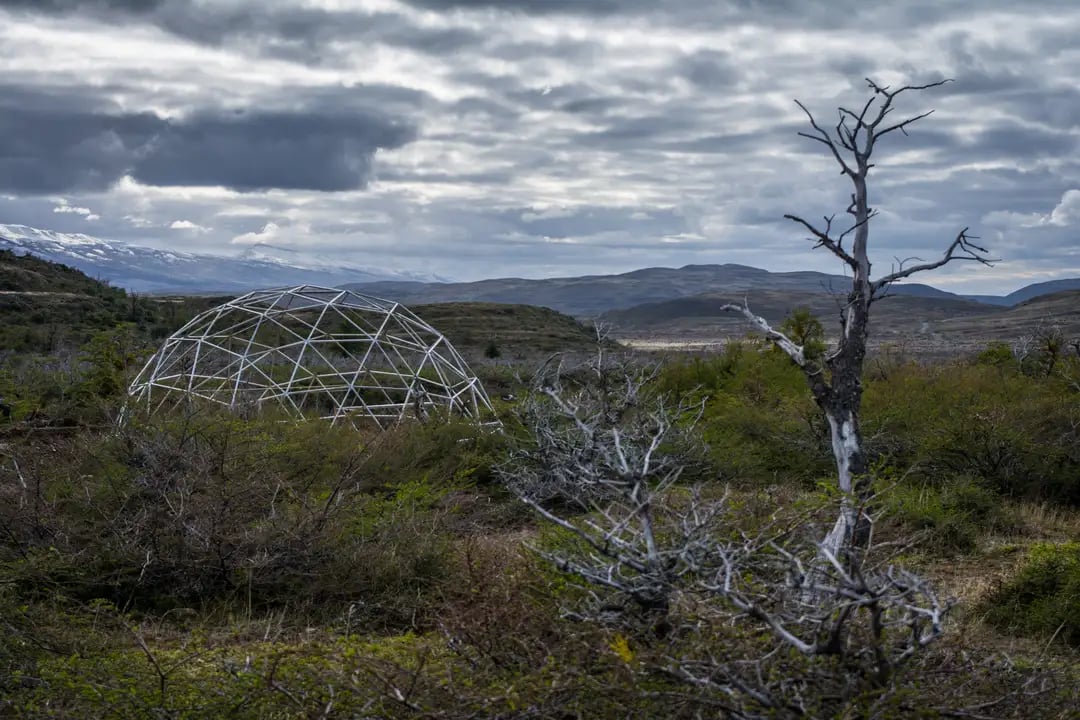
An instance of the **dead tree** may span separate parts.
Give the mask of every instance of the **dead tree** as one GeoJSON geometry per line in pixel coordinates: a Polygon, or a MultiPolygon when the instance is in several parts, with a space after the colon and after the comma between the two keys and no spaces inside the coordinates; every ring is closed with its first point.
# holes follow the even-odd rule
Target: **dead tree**
{"type": "Polygon", "coordinates": [[[533,381],[533,388],[523,404],[522,423],[530,432],[531,443],[500,471],[505,483],[527,504],[547,520],[577,535],[576,526],[566,519],[568,509],[578,512],[599,509],[599,521],[585,521],[590,530],[581,537],[592,550],[580,558],[547,557],[559,567],[592,584],[622,593],[645,611],[666,610],[669,599],[671,559],[659,547],[652,497],[675,484],[684,468],[670,449],[680,431],[675,420],[685,416],[687,407],[668,407],[662,398],[647,403],[643,395],[651,374],[635,372],[626,364],[607,360],[601,339],[597,356],[588,366],[567,374],[560,359],[548,363],[533,381]],[[601,547],[593,547],[597,537],[601,547]],[[608,560],[616,561],[613,569],[608,560]]]}
{"type": "Polygon", "coordinates": [[[841,310],[841,332],[836,346],[819,358],[808,354],[805,348],[758,316],[745,304],[727,304],[723,309],[741,313],[803,371],[816,404],[821,408],[829,425],[839,488],[843,498],[839,516],[822,545],[834,556],[842,556],[849,547],[866,543],[867,528],[858,511],[872,492],[868,461],[860,424],[863,373],[872,303],[883,296],[893,282],[943,266],[955,260],[970,260],[990,265],[987,252],[965,228],[959,232],[939,259],[927,262],[915,257],[898,262],[888,274],[872,280],[869,253],[869,224],[878,212],[869,205],[868,178],[879,139],[897,132],[907,135],[907,127],[931,114],[931,110],[893,122],[894,103],[905,92],[920,91],[944,85],[948,79],[923,85],[907,85],[893,89],[868,79],[871,96],[859,109],[839,108],[839,119],[831,130],[821,125],[803,103],[795,101],[808,118],[811,129],[798,135],[824,145],[854,188],[846,211],[852,221],[842,229],[834,228],[834,216],[825,216],[821,224],[814,224],[796,215],[783,216],[806,229],[815,248],[825,248],[843,262],[851,273],[852,285],[841,310]]]}

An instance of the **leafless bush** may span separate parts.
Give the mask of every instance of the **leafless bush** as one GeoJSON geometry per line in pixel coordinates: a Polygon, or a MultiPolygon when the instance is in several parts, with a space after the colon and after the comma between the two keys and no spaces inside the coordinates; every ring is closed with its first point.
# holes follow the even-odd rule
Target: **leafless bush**
{"type": "Polygon", "coordinates": [[[1031,328],[1029,332],[1015,339],[1011,345],[1014,357],[1022,370],[1038,375],[1051,376],[1065,358],[1070,345],[1077,346],[1077,344],[1067,340],[1061,326],[1040,318],[1031,328]]]}
{"type": "Polygon", "coordinates": [[[626,358],[610,359],[601,347],[594,360],[583,366],[567,369],[560,358],[550,359],[536,376],[520,411],[521,419],[531,436],[527,446],[502,473],[503,479],[529,503],[564,503],[583,510],[590,508],[597,499],[620,497],[621,489],[643,478],[662,483],[676,480],[688,460],[685,456],[676,461],[677,449],[687,437],[686,426],[680,428],[673,422],[700,407],[683,404],[670,407],[664,398],[647,398],[646,384],[655,374],[655,368],[642,368],[626,358]]]}
{"type": "Polygon", "coordinates": [[[755,639],[748,655],[718,653],[714,641],[675,642],[643,669],[709,694],[735,718],[806,716],[846,704],[866,692],[885,694],[904,665],[941,635],[948,606],[920,576],[884,561],[884,548],[870,543],[841,560],[822,541],[816,513],[777,512],[754,529],[726,495],[679,483],[682,465],[668,450],[674,438],[697,420],[692,408],[670,405],[647,391],[649,375],[599,358],[588,367],[595,383],[567,383],[561,366],[550,367],[537,379],[536,394],[527,404],[526,420],[536,439],[513,464],[501,468],[507,483],[537,514],[564,531],[567,540],[536,549],[559,569],[578,578],[591,601],[586,608],[567,608],[572,615],[638,629],[643,612],[654,635],[675,638],[721,636],[735,626],[750,628],[755,639]]]}

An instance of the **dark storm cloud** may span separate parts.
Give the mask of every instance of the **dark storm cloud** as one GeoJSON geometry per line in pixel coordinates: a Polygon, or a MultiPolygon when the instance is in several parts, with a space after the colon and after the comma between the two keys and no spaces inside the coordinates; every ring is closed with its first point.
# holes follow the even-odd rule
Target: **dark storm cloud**
{"type": "Polygon", "coordinates": [[[19,12],[65,16],[81,16],[112,21],[134,21],[154,25],[181,38],[211,46],[231,45],[250,51],[306,62],[320,62],[338,53],[338,43],[381,43],[437,55],[453,52],[467,46],[479,44],[483,38],[476,32],[462,28],[435,28],[418,25],[395,13],[280,6],[229,6],[185,0],[10,0],[0,0],[0,8],[8,8],[19,12]]]}
{"type": "Polygon", "coordinates": [[[435,10],[453,10],[457,9],[474,10],[478,9],[507,10],[533,14],[559,14],[608,15],[634,12],[658,4],[663,4],[663,0],[405,0],[406,3],[418,7],[435,10]]]}
{"type": "Polygon", "coordinates": [[[150,185],[223,186],[240,190],[275,188],[327,191],[364,188],[371,176],[373,156],[378,149],[398,148],[414,138],[417,130],[412,125],[377,112],[246,112],[227,115],[198,114],[178,120],[166,120],[152,113],[125,113],[107,106],[89,104],[80,110],[71,99],[61,107],[55,95],[44,94],[35,99],[33,92],[24,90],[0,97],[0,190],[22,194],[38,194],[104,190],[126,174],[150,185]]]}
{"type": "Polygon", "coordinates": [[[363,188],[370,177],[372,159],[377,149],[400,147],[414,137],[414,128],[375,114],[338,117],[279,113],[244,113],[229,117],[197,116],[180,123],[171,124],[154,139],[146,153],[136,161],[131,175],[141,182],[153,185],[220,185],[239,190],[258,190],[272,188],[329,191],[363,188]]]}
{"type": "Polygon", "coordinates": [[[55,97],[43,96],[38,103],[29,102],[31,93],[22,92],[10,95],[0,95],[0,190],[24,194],[40,194],[73,191],[93,191],[105,189],[127,172],[136,153],[164,128],[165,123],[152,113],[114,114],[93,108],[81,109],[61,105],[55,97]]]}
{"type": "Polygon", "coordinates": [[[0,0],[0,8],[47,13],[91,12],[96,11],[112,11],[132,13],[147,13],[163,5],[170,0],[0,0]]]}
{"type": "Polygon", "coordinates": [[[710,50],[696,52],[681,59],[676,67],[677,72],[696,86],[708,91],[713,91],[729,88],[737,82],[740,76],[736,61],[729,53],[710,50]]]}

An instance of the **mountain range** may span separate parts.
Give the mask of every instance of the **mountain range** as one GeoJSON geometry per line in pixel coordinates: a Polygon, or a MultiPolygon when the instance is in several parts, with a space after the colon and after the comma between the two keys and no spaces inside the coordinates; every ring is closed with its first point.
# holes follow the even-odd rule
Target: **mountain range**
{"type": "Polygon", "coordinates": [[[966,298],[990,304],[1008,306],[1015,306],[1037,297],[1080,289],[1080,278],[1068,278],[1063,279],[1030,284],[1004,296],[972,295],[965,295],[966,298]]]}
{"type": "MultiPolygon", "coordinates": [[[[0,225],[0,248],[66,264],[118,286],[138,292],[193,294],[240,292],[263,287],[310,284],[345,287],[410,305],[455,302],[515,303],[547,307],[576,317],[593,318],[606,314],[613,319],[629,308],[642,308],[637,317],[671,317],[672,311],[699,314],[722,298],[739,300],[748,296],[756,302],[788,307],[799,299],[836,304],[831,296],[846,292],[851,280],[844,276],[810,271],[774,272],[743,265],[688,265],[681,268],[648,268],[620,274],[540,279],[504,278],[452,283],[435,276],[344,264],[331,258],[311,258],[287,249],[264,244],[252,246],[237,255],[227,256],[170,251],[96,238],[81,234],[66,234],[17,225],[0,225]],[[657,309],[652,305],[690,299],[695,301],[657,309]]],[[[962,296],[919,283],[896,283],[889,289],[892,296],[931,299],[937,303],[897,303],[897,307],[921,308],[920,313],[970,315],[983,308],[1013,306],[1040,295],[1080,288],[1080,277],[1028,285],[1004,296],[974,295],[962,296]]]]}
{"type": "MultiPolygon", "coordinates": [[[[773,272],[744,265],[725,264],[721,265],[688,265],[681,268],[649,268],[616,275],[601,275],[533,280],[514,278],[493,279],[464,283],[431,283],[388,281],[351,283],[345,287],[408,304],[469,301],[482,302],[522,303],[547,307],[578,317],[596,317],[607,313],[672,301],[723,296],[729,301],[760,292],[817,296],[831,303],[831,296],[846,293],[851,281],[848,277],[811,271],[773,272]]],[[[895,283],[889,290],[889,295],[933,299],[956,310],[1011,306],[1041,294],[1080,288],[1080,277],[1026,286],[1007,296],[962,296],[919,283],[895,283]]]]}
{"type": "Polygon", "coordinates": [[[135,292],[191,294],[242,292],[259,288],[305,284],[336,286],[347,282],[400,281],[441,281],[435,276],[348,265],[329,258],[300,257],[295,251],[266,244],[250,246],[234,256],[199,254],[159,249],[98,238],[83,234],[60,233],[21,225],[0,225],[0,247],[21,254],[29,254],[73,267],[91,276],[135,292]]]}

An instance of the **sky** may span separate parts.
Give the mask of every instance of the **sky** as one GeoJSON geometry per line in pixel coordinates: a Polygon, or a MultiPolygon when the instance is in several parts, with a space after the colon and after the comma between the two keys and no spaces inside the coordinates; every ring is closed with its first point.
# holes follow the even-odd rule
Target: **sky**
{"type": "Polygon", "coordinates": [[[824,123],[836,124],[838,106],[859,107],[871,96],[865,78],[893,86],[954,80],[947,85],[899,97],[895,117],[936,112],[878,145],[870,178],[870,202],[880,213],[870,226],[871,258],[879,275],[901,258],[935,259],[964,226],[1001,260],[994,268],[958,262],[917,279],[958,292],[1008,292],[1027,283],[1080,275],[1080,5],[1069,0],[727,0],[0,0],[0,221],[184,251],[237,254],[260,243],[355,264],[430,273],[461,280],[617,273],[644,267],[731,262],[778,270],[841,271],[843,266],[782,215],[843,218],[851,188],[824,147],[797,135],[807,127],[796,98],[824,123]]]}

